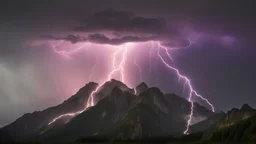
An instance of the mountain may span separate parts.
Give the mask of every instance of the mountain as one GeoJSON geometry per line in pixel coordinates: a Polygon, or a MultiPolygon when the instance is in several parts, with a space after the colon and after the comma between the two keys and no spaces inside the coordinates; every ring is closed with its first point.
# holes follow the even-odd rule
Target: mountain
{"type": "Polygon", "coordinates": [[[204,132],[202,139],[211,139],[213,135],[219,131],[222,131],[231,127],[232,130],[232,127],[236,127],[240,124],[238,123],[242,123],[248,119],[255,117],[256,113],[256,110],[252,108],[247,104],[244,104],[240,109],[236,108],[231,109],[231,110],[226,113],[221,112],[223,113],[216,114],[212,117],[210,117],[207,119],[198,123],[195,125],[191,127],[191,131],[194,132],[198,132],[199,130],[204,132]],[[202,129],[202,125],[208,125],[202,129]],[[211,125],[210,123],[211,121],[211,125]]]}
{"type": "Polygon", "coordinates": [[[222,127],[227,127],[231,125],[232,125],[238,121],[244,120],[249,118],[256,114],[256,110],[252,108],[247,104],[244,104],[241,108],[241,109],[234,108],[225,115],[226,116],[222,118],[221,121],[218,122],[217,127],[219,129],[224,128],[222,127]]]}
{"type": "Polygon", "coordinates": [[[141,95],[139,94],[148,90],[148,87],[146,83],[143,82],[139,84],[135,89],[135,94],[137,95],[141,95]]]}
{"type": "MultiPolygon", "coordinates": [[[[95,101],[96,105],[89,108],[74,116],[65,116],[54,122],[49,125],[50,121],[61,114],[63,114],[83,110],[90,95],[96,88],[98,84],[91,82],[87,84],[74,95],[60,105],[38,112],[26,114],[16,120],[12,123],[0,129],[0,137],[6,135],[13,140],[24,141],[73,141],[82,137],[90,137],[95,136],[99,138],[107,137],[111,139],[133,139],[151,137],[165,136],[172,135],[176,136],[183,135],[183,131],[185,130],[191,104],[185,99],[173,94],[163,94],[160,89],[155,87],[149,87],[144,83],[139,84],[135,89],[131,89],[121,82],[116,80],[112,79],[101,86],[95,94],[95,101]]],[[[195,103],[194,114],[192,120],[195,124],[214,115],[214,113],[199,104],[195,103]]]]}
{"type": "MultiPolygon", "coordinates": [[[[190,127],[190,133],[192,134],[181,136],[182,137],[171,138],[167,139],[167,142],[193,143],[203,144],[214,143],[256,143],[256,110],[252,108],[247,104],[244,104],[240,109],[234,108],[229,111],[226,113],[223,112],[217,113],[203,121],[200,122],[190,127]]],[[[165,139],[161,139],[158,141],[162,141],[165,139]]]]}
{"type": "Polygon", "coordinates": [[[221,113],[217,113],[200,122],[195,124],[191,126],[190,125],[189,133],[193,133],[202,132],[206,130],[211,127],[219,121],[221,121],[219,120],[225,116],[225,113],[223,112],[219,112],[221,113]]]}
{"type": "Polygon", "coordinates": [[[231,141],[242,142],[246,142],[250,141],[256,143],[256,115],[253,116],[248,118],[237,122],[232,125],[217,130],[213,132],[210,138],[211,141],[231,141]]]}
{"type": "Polygon", "coordinates": [[[143,103],[138,103],[135,107],[130,110],[129,111],[123,118],[116,122],[114,126],[102,135],[104,135],[113,139],[129,139],[146,138],[152,136],[160,136],[164,134],[166,129],[165,129],[161,119],[161,116],[148,105],[143,103]]]}

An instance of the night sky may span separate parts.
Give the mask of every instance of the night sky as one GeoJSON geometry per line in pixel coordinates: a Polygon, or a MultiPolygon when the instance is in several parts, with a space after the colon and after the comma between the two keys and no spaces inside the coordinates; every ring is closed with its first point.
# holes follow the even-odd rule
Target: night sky
{"type": "MultiPolygon", "coordinates": [[[[256,8],[252,0],[241,1],[209,0],[196,0],[192,1],[184,0],[103,0],[16,0],[1,0],[0,5],[0,126],[6,125],[25,113],[43,109],[61,103],[90,81],[104,82],[111,68],[112,55],[115,49],[128,43],[128,51],[124,67],[125,83],[130,87],[134,87],[140,83],[139,73],[134,61],[141,67],[142,79],[150,86],[157,86],[165,93],[169,92],[176,93],[184,98],[188,97],[187,91],[182,92],[183,84],[172,71],[168,70],[161,62],[157,56],[157,41],[169,48],[180,48],[169,51],[173,58],[175,65],[182,74],[190,78],[195,89],[212,103],[218,111],[222,110],[226,111],[234,107],[239,107],[246,102],[256,108],[255,82],[256,78],[256,52],[255,45],[256,21],[255,16],[256,8]],[[72,53],[71,59],[53,51],[53,44],[59,50],[70,51],[85,44],[84,48],[80,51],[72,53]],[[192,45],[187,48],[182,48],[188,45],[188,39],[192,41],[192,45]]],[[[202,104],[208,106],[198,99],[192,98],[202,104]]],[[[116,79],[121,78],[115,74],[116,79]]]]}

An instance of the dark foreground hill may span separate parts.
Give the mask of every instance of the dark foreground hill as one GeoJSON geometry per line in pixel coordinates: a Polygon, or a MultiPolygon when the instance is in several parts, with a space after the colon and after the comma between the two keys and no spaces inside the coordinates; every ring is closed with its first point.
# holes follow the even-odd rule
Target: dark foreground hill
{"type": "Polygon", "coordinates": [[[253,141],[255,140],[256,128],[256,120],[255,118],[256,110],[252,108],[247,104],[244,104],[241,108],[241,109],[234,108],[220,118],[219,120],[206,130],[204,132],[202,139],[220,140],[231,141],[244,141],[248,140],[249,141],[253,141]],[[220,138],[216,137],[220,136],[220,138]]]}
{"type": "MultiPolygon", "coordinates": [[[[150,88],[144,83],[142,83],[134,89],[130,89],[124,84],[119,81],[111,80],[103,85],[97,92],[95,95],[95,99],[96,105],[75,116],[65,116],[49,125],[50,122],[56,117],[62,114],[83,110],[88,99],[93,90],[95,90],[98,85],[92,82],[87,84],[74,95],[59,105],[45,110],[27,114],[24,115],[12,123],[0,129],[0,136],[1,140],[30,141],[73,141],[83,137],[93,137],[102,138],[107,137],[112,140],[119,139],[125,140],[130,139],[138,139],[158,137],[178,136],[183,135],[190,110],[191,104],[185,99],[173,94],[165,94],[155,87],[150,88]]],[[[194,123],[214,116],[215,114],[206,108],[195,103],[195,106],[193,120],[194,123]]]]}
{"type": "Polygon", "coordinates": [[[201,134],[200,138],[196,140],[198,141],[213,142],[217,142],[238,143],[256,143],[256,110],[250,107],[248,104],[244,104],[240,109],[234,108],[226,113],[224,113],[216,114],[211,117],[192,126],[190,130],[201,134]]]}

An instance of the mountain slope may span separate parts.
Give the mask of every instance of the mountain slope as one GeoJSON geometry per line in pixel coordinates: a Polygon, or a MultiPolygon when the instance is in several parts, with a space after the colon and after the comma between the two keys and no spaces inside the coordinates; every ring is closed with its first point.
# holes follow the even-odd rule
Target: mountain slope
{"type": "Polygon", "coordinates": [[[215,124],[222,119],[225,115],[225,113],[221,112],[219,113],[217,113],[202,121],[191,126],[190,125],[189,133],[191,133],[202,132],[206,130],[215,124]]]}
{"type": "Polygon", "coordinates": [[[113,139],[131,139],[144,138],[152,136],[160,136],[166,134],[165,130],[166,130],[163,126],[162,119],[161,121],[161,116],[154,111],[151,107],[143,103],[139,103],[133,108],[121,119],[110,129],[104,134],[106,137],[110,137],[113,139]]]}
{"type": "Polygon", "coordinates": [[[97,106],[92,107],[87,110],[81,114],[72,119],[69,123],[62,127],[50,129],[51,130],[46,131],[40,135],[39,135],[34,139],[41,141],[69,141],[85,136],[92,135],[97,132],[101,130],[103,130],[109,127],[113,124],[114,120],[114,114],[116,110],[114,104],[111,102],[106,98],[98,102],[97,106]]]}
{"type": "Polygon", "coordinates": [[[244,104],[241,108],[240,110],[236,108],[235,108],[228,112],[226,116],[222,118],[220,122],[218,122],[217,127],[219,129],[224,128],[222,127],[227,127],[231,125],[232,125],[238,121],[247,119],[251,117],[256,114],[256,110],[252,108],[247,104],[244,104]]]}
{"type": "MultiPolygon", "coordinates": [[[[204,132],[203,137],[203,139],[210,139],[212,136],[214,132],[220,131],[227,128],[231,127],[236,124],[241,122],[242,123],[248,119],[255,116],[256,114],[256,110],[252,108],[247,104],[244,104],[241,108],[241,109],[234,108],[231,110],[226,113],[228,114],[226,114],[220,118],[217,122],[204,132]]],[[[236,127],[235,125],[234,127],[236,127]]]]}
{"type": "Polygon", "coordinates": [[[213,132],[211,137],[210,138],[211,141],[251,141],[256,142],[256,117],[255,115],[247,119],[243,120],[240,121],[228,127],[225,127],[216,131],[213,132]]]}
{"type": "MultiPolygon", "coordinates": [[[[153,87],[149,88],[145,83],[141,83],[135,90],[129,88],[124,84],[113,79],[101,86],[95,94],[95,101],[96,105],[87,109],[80,114],[74,117],[66,117],[58,120],[50,125],[47,124],[55,117],[59,115],[84,109],[87,100],[93,90],[97,87],[97,83],[89,83],[78,91],[74,96],[57,106],[45,110],[41,112],[37,112],[30,114],[26,114],[11,124],[1,129],[0,128],[1,135],[10,134],[10,137],[15,140],[54,141],[72,141],[82,137],[89,137],[94,135],[99,136],[109,136],[114,139],[117,138],[132,138],[153,137],[171,135],[182,135],[186,127],[186,123],[190,112],[190,108],[191,104],[185,99],[173,94],[163,94],[159,88],[153,87]]],[[[195,103],[195,105],[193,121],[199,121],[203,118],[207,118],[213,115],[214,113],[199,104],[195,103]]]]}
{"type": "MultiPolygon", "coordinates": [[[[168,119],[170,123],[173,123],[173,125],[172,129],[186,129],[187,120],[188,120],[190,112],[191,107],[191,103],[189,102],[185,99],[176,95],[177,94],[165,94],[165,97],[169,103],[169,108],[168,119]]],[[[191,123],[194,124],[204,120],[205,119],[214,115],[214,113],[208,109],[196,103],[194,103],[194,112],[191,123]]]]}
{"type": "Polygon", "coordinates": [[[52,140],[60,141],[64,141],[62,140],[69,141],[74,140],[80,137],[89,136],[90,136],[101,131],[103,131],[109,128],[125,114],[129,109],[135,100],[132,94],[128,92],[124,92],[118,87],[114,87],[109,95],[101,100],[94,106],[85,111],[74,118],[68,123],[64,126],[59,128],[54,128],[44,132],[44,133],[39,136],[36,137],[37,140],[44,141],[54,141],[52,140]]]}
{"type": "Polygon", "coordinates": [[[25,114],[12,123],[2,128],[1,130],[9,133],[13,139],[23,139],[26,137],[28,137],[47,125],[53,118],[59,115],[71,112],[77,111],[83,109],[88,98],[91,92],[96,88],[97,84],[91,82],[86,85],[77,92],[77,93],[61,104],[57,106],[46,109],[42,111],[38,111],[31,113],[29,113],[25,114]]]}

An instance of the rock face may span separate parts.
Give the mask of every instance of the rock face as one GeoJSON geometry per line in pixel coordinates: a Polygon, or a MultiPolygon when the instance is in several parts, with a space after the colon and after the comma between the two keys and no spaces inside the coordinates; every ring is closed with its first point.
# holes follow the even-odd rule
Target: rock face
{"type": "Polygon", "coordinates": [[[189,132],[190,133],[202,132],[206,130],[217,123],[219,120],[225,116],[225,113],[219,112],[221,113],[217,113],[210,117],[198,123],[191,126],[189,132]]]}
{"type": "Polygon", "coordinates": [[[108,134],[107,136],[112,138],[113,139],[135,139],[146,138],[152,136],[163,136],[167,134],[166,128],[164,128],[165,123],[160,123],[164,121],[162,120],[161,119],[161,115],[158,113],[156,111],[146,104],[142,103],[138,103],[135,107],[128,111],[127,115],[126,115],[115,124],[112,129],[111,129],[107,132],[108,134]]]}
{"type": "MultiPolygon", "coordinates": [[[[7,133],[10,138],[17,140],[55,141],[72,141],[84,137],[89,137],[93,136],[98,137],[108,137],[114,139],[118,138],[129,139],[174,135],[181,135],[186,127],[186,123],[190,110],[190,103],[186,100],[174,94],[163,94],[159,88],[154,87],[150,88],[144,83],[142,83],[136,87],[136,94],[135,96],[134,91],[121,82],[115,80],[111,80],[100,87],[98,91],[95,94],[95,101],[96,105],[87,109],[87,110],[74,117],[67,116],[62,118],[50,125],[47,124],[55,117],[61,114],[78,111],[84,109],[86,103],[93,90],[95,90],[98,85],[95,83],[89,83],[82,88],[73,96],[59,105],[40,112],[35,112],[31,114],[26,114],[18,119],[14,122],[0,129],[0,137],[7,133]]],[[[202,106],[195,104],[195,117],[203,117],[207,118],[213,115],[214,113],[202,106]]],[[[245,105],[245,109],[249,109],[245,105]]]]}
{"type": "Polygon", "coordinates": [[[241,107],[241,111],[248,112],[254,112],[255,111],[251,106],[250,108],[249,104],[245,104],[241,107]]]}
{"type": "Polygon", "coordinates": [[[229,142],[233,141],[240,142],[255,143],[256,141],[256,115],[254,115],[246,119],[238,121],[232,125],[230,126],[219,129],[215,129],[211,134],[208,140],[211,141],[229,141],[229,142]]]}
{"type": "Polygon", "coordinates": [[[201,122],[196,125],[192,126],[192,129],[190,130],[195,130],[192,132],[194,132],[204,125],[209,125],[210,129],[205,128],[205,127],[199,131],[207,130],[204,132],[203,139],[209,139],[212,135],[215,132],[232,126],[242,121],[244,121],[256,115],[256,110],[252,108],[247,104],[245,104],[240,108],[242,109],[234,108],[232,109],[226,113],[222,113],[224,112],[215,115],[214,117],[210,117],[204,121],[201,122]],[[211,124],[208,123],[212,122],[211,123],[211,124]]]}
{"type": "Polygon", "coordinates": [[[247,104],[245,104],[240,108],[242,109],[233,108],[232,110],[228,111],[228,112],[223,119],[219,122],[217,127],[220,128],[226,127],[232,125],[238,121],[247,119],[251,117],[256,114],[256,110],[252,108],[247,104]]]}
{"type": "Polygon", "coordinates": [[[148,89],[148,85],[147,87],[146,83],[143,82],[139,84],[135,89],[135,93],[136,95],[140,95],[142,93],[147,91],[148,89]]]}

